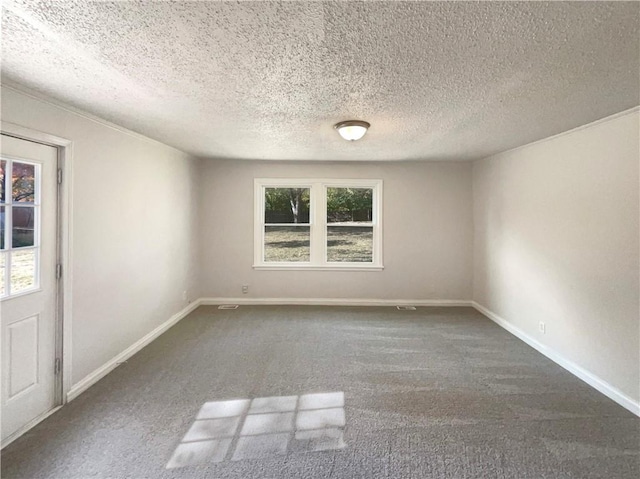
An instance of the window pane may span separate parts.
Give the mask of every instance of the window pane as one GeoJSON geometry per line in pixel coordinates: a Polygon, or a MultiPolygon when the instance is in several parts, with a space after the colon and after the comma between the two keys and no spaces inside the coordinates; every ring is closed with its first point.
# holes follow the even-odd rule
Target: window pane
{"type": "Polygon", "coordinates": [[[284,226],[265,226],[265,262],[310,262],[310,226],[294,226],[290,227],[284,226]]]}
{"type": "Polygon", "coordinates": [[[369,188],[337,188],[329,187],[327,190],[327,223],[355,222],[372,223],[372,198],[373,189],[369,188]]]}
{"type": "Polygon", "coordinates": [[[2,252],[4,253],[0,253],[0,296],[4,296],[6,294],[5,287],[5,275],[6,261],[6,257],[7,253],[2,252]]]}
{"type": "Polygon", "coordinates": [[[35,246],[34,239],[35,207],[14,207],[12,208],[13,214],[12,247],[15,248],[35,246]]]}
{"type": "Polygon", "coordinates": [[[0,203],[2,203],[6,202],[5,185],[5,181],[6,161],[4,160],[0,160],[0,203]]]}
{"type": "Polygon", "coordinates": [[[298,223],[309,224],[309,211],[310,201],[309,188],[265,188],[265,224],[284,223],[298,223]]]}
{"type": "Polygon", "coordinates": [[[373,228],[364,226],[353,227],[347,226],[327,226],[327,260],[330,262],[373,262],[373,228]]]}
{"type": "Polygon", "coordinates": [[[29,202],[33,203],[35,199],[35,172],[37,166],[14,161],[12,167],[12,197],[14,202],[29,202]]]}
{"type": "Polygon", "coordinates": [[[5,249],[5,207],[3,206],[1,207],[0,208],[0,249],[5,249]]]}
{"type": "Polygon", "coordinates": [[[36,252],[35,248],[30,250],[22,251],[15,251],[11,253],[11,293],[14,294],[34,287],[36,283],[35,278],[35,266],[36,252]]]}

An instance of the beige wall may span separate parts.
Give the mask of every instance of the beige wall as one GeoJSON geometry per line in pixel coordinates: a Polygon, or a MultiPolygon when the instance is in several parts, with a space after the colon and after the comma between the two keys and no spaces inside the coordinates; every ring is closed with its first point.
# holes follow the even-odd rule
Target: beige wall
{"type": "Polygon", "coordinates": [[[73,141],[73,177],[66,179],[73,181],[73,236],[72,384],[76,383],[166,321],[186,305],[182,298],[183,290],[195,291],[196,263],[192,246],[196,238],[196,196],[195,181],[198,162],[185,154],[156,142],[114,128],[3,87],[2,92],[2,120],[65,138],[73,141]]]}
{"type": "Polygon", "coordinates": [[[639,278],[639,199],[638,111],[474,163],[404,162],[322,163],[198,160],[176,150],[3,87],[2,94],[2,120],[73,140],[73,384],[81,380],[185,307],[181,292],[188,291],[189,298],[208,297],[427,300],[474,300],[537,341],[613,386],[636,402],[640,399],[639,278]],[[257,177],[372,178],[384,180],[384,272],[308,271],[253,271],[253,180],[257,177]],[[538,332],[538,322],[546,322],[546,335],[538,332]],[[241,295],[242,284],[250,285],[249,295],[241,295]]]}
{"type": "Polygon", "coordinates": [[[637,110],[563,135],[473,163],[474,239],[474,300],[545,346],[605,381],[637,402],[640,398],[639,282],[639,115],[637,110]],[[546,335],[538,330],[540,320],[546,323],[546,335]]]}
{"type": "Polygon", "coordinates": [[[471,165],[467,163],[410,162],[394,163],[319,163],[231,161],[203,160],[201,175],[200,219],[201,229],[201,295],[205,297],[290,298],[352,298],[444,300],[470,300],[472,285],[472,238],[471,165]],[[370,178],[383,180],[384,272],[309,271],[253,271],[253,220],[254,177],[347,178],[370,178]],[[251,285],[249,295],[241,295],[241,284],[251,285]]]}

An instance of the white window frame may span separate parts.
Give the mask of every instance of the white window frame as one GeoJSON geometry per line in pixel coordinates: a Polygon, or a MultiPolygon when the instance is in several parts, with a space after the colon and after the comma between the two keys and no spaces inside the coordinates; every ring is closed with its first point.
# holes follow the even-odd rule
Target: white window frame
{"type": "Polygon", "coordinates": [[[383,262],[382,206],[383,190],[383,182],[379,179],[319,179],[297,178],[255,178],[254,183],[254,259],[253,268],[257,270],[318,270],[363,271],[380,271],[384,269],[383,262]],[[328,187],[351,188],[369,188],[373,189],[372,198],[372,213],[373,251],[371,263],[355,262],[327,262],[327,251],[326,191],[328,187]],[[265,200],[265,188],[309,188],[310,192],[309,220],[310,236],[310,262],[264,262],[265,200]]]}
{"type": "Polygon", "coordinates": [[[41,234],[41,181],[42,163],[36,160],[19,158],[5,155],[0,158],[5,161],[5,203],[0,203],[5,209],[5,215],[4,248],[0,252],[5,255],[4,274],[4,292],[0,294],[0,302],[40,291],[40,266],[41,234]],[[34,250],[34,284],[15,293],[11,291],[11,284],[12,257],[14,252],[28,251],[34,250]],[[28,203],[14,202],[12,189],[13,179],[13,166],[15,162],[34,166],[34,203],[28,203]],[[34,214],[34,244],[31,246],[13,247],[13,206],[27,208],[33,208],[34,214]]]}

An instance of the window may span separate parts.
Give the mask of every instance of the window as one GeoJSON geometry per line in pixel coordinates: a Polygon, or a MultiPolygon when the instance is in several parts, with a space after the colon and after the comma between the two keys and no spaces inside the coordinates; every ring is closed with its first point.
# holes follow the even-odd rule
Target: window
{"type": "Polygon", "coordinates": [[[39,189],[40,165],[11,159],[0,159],[0,297],[5,298],[30,291],[38,287],[38,273],[37,268],[39,233],[37,227],[39,223],[39,189]]]}
{"type": "Polygon", "coordinates": [[[382,180],[320,180],[298,179],[255,179],[255,236],[254,269],[325,269],[382,270],[382,237],[381,224],[382,180]]]}

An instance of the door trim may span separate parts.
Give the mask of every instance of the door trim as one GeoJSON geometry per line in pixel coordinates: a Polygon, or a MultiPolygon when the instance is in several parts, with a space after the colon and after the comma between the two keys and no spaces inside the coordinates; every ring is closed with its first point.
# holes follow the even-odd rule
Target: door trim
{"type": "Polygon", "coordinates": [[[72,385],[72,274],[72,187],[72,162],[73,142],[67,139],[8,122],[0,121],[0,133],[9,136],[54,147],[58,150],[57,168],[62,171],[62,183],[57,186],[57,263],[62,265],[62,278],[57,283],[56,332],[56,357],[61,359],[61,370],[58,378],[56,378],[55,405],[52,409],[44,413],[7,438],[1,445],[2,449],[61,407],[66,402],[66,396],[72,385]]]}

